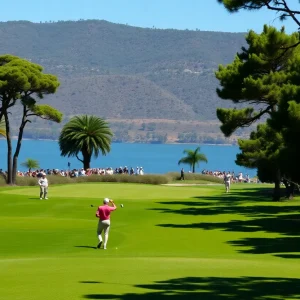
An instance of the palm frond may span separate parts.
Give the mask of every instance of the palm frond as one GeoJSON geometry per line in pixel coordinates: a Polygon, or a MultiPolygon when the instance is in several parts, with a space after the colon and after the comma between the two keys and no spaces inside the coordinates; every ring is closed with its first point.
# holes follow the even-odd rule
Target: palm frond
{"type": "Polygon", "coordinates": [[[81,115],[83,116],[74,116],[63,128],[60,135],[59,140],[59,145],[61,152],[61,156],[76,156],[84,149],[92,156],[98,157],[99,154],[106,155],[110,150],[111,139],[113,135],[109,127],[108,123],[104,120],[96,116],[81,115]]]}
{"type": "Polygon", "coordinates": [[[28,169],[36,169],[40,168],[39,163],[38,161],[30,158],[28,158],[23,162],[20,164],[28,169]]]}
{"type": "Polygon", "coordinates": [[[195,165],[199,165],[199,162],[208,162],[207,158],[206,157],[203,153],[199,153],[200,149],[200,147],[198,147],[194,150],[188,149],[184,149],[183,154],[186,154],[186,156],[182,158],[178,161],[178,165],[182,164],[186,164],[191,165],[189,166],[193,168],[194,171],[195,165]]]}

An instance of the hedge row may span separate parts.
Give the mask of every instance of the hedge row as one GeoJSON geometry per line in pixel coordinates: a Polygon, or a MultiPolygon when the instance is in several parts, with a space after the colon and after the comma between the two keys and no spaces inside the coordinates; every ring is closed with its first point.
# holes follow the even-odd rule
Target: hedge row
{"type": "MultiPolygon", "coordinates": [[[[151,184],[155,185],[164,184],[170,182],[170,178],[165,175],[151,175],[135,176],[123,175],[117,174],[119,175],[113,175],[101,176],[97,175],[85,176],[74,178],[65,177],[61,176],[53,175],[47,175],[50,184],[70,184],[74,183],[95,182],[111,182],[136,183],[151,184]]],[[[17,177],[17,186],[38,186],[38,179],[33,177],[17,177]]],[[[0,185],[6,185],[4,177],[0,176],[0,185]]]]}
{"type": "MultiPolygon", "coordinates": [[[[137,176],[133,175],[133,176],[121,174],[100,176],[98,175],[85,176],[74,178],[64,177],[55,175],[51,175],[47,176],[50,184],[69,184],[73,183],[94,182],[108,182],[131,183],[137,183],[158,185],[161,184],[165,184],[176,181],[180,179],[180,174],[173,172],[175,173],[169,173],[162,175],[150,175],[137,176]]],[[[198,174],[189,174],[191,173],[185,175],[185,180],[198,180],[210,182],[221,183],[223,182],[223,180],[215,177],[206,175],[198,174]]],[[[38,179],[31,177],[17,177],[17,186],[34,186],[38,185],[38,179]]],[[[3,176],[0,176],[0,185],[6,185],[5,180],[3,176]]]]}
{"type": "Polygon", "coordinates": [[[5,178],[4,177],[0,175],[0,186],[2,186],[6,184],[5,178]]]}

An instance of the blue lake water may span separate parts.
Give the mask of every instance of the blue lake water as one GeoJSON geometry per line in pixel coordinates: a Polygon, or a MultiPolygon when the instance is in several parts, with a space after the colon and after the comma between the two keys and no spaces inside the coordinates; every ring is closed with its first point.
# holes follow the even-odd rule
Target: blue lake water
{"type": "MultiPolygon", "coordinates": [[[[135,144],[113,143],[111,147],[111,152],[106,156],[100,156],[96,159],[92,159],[91,167],[111,167],[113,168],[122,166],[133,167],[142,166],[146,173],[166,173],[172,171],[179,171],[183,166],[186,172],[190,169],[187,165],[178,166],[178,160],[183,157],[183,149],[194,149],[198,146],[194,144],[135,144]]],[[[20,164],[27,158],[35,159],[39,161],[40,167],[45,169],[50,168],[66,169],[69,161],[71,164],[71,168],[81,168],[82,164],[75,158],[61,157],[57,141],[31,140],[23,140],[21,152],[19,156],[19,170],[25,170],[20,164]]],[[[202,163],[196,168],[196,172],[200,172],[204,169],[212,170],[229,171],[242,172],[251,176],[256,176],[256,170],[243,168],[235,164],[236,154],[240,152],[238,146],[216,145],[201,145],[201,152],[205,154],[209,163],[202,163]]],[[[6,140],[0,139],[0,168],[6,170],[6,140]]],[[[13,145],[15,146],[16,141],[13,141],[13,145]]]]}

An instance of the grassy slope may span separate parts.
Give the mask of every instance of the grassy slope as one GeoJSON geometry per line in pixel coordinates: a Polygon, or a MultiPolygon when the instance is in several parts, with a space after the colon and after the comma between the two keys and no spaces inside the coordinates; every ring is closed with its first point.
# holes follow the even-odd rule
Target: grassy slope
{"type": "Polygon", "coordinates": [[[300,201],[280,203],[267,202],[266,187],[259,190],[253,185],[235,185],[230,195],[223,194],[223,186],[189,187],[173,187],[125,184],[80,184],[72,185],[51,186],[49,201],[41,201],[36,197],[38,188],[0,188],[0,238],[1,242],[0,261],[0,294],[3,299],[167,299],[183,299],[188,292],[191,299],[300,299],[299,261],[300,255],[298,225],[300,201]],[[97,243],[95,233],[97,221],[94,217],[96,207],[104,196],[114,198],[117,204],[124,203],[124,209],[119,208],[112,217],[112,228],[107,251],[93,249],[97,243]]]}

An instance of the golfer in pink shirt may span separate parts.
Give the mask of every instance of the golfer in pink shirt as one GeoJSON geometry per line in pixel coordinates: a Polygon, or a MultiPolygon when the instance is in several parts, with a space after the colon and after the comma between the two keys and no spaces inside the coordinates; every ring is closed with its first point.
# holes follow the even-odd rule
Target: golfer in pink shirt
{"type": "Polygon", "coordinates": [[[112,199],[104,198],[103,203],[105,204],[103,205],[98,207],[98,209],[96,213],[96,217],[99,218],[97,233],[99,241],[97,248],[100,248],[102,244],[102,231],[104,231],[104,241],[103,248],[106,249],[108,238],[110,226],[110,213],[115,210],[117,209],[117,208],[112,199]],[[109,203],[110,204],[112,205],[110,207],[109,203]]]}

